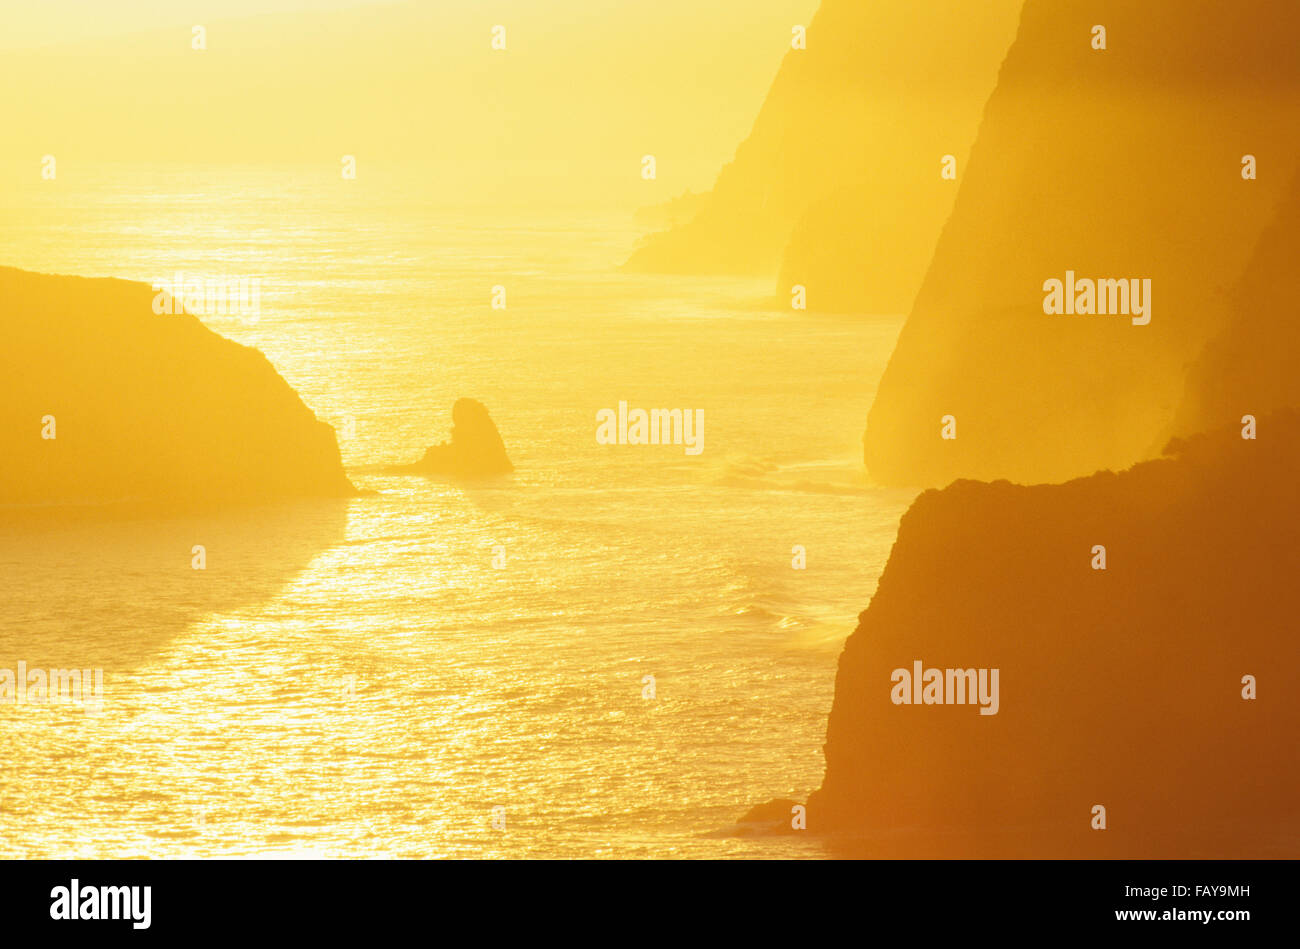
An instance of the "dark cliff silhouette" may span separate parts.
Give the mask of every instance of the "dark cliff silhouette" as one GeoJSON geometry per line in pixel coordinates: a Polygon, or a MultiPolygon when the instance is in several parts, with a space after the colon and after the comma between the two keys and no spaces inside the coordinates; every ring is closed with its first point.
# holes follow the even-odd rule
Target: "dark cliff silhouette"
{"type": "Polygon", "coordinates": [[[1230,295],[1230,320],[1226,328],[1207,344],[1189,372],[1184,397],[1170,433],[1184,435],[1220,425],[1240,423],[1245,414],[1260,418],[1276,409],[1300,405],[1300,320],[1296,319],[1293,286],[1296,263],[1300,258],[1300,174],[1296,175],[1273,220],[1259,240],[1248,268],[1230,295]]]}
{"type": "Polygon", "coordinates": [[[958,181],[984,103],[1014,29],[1021,0],[1001,0],[975,5],[959,0],[915,0],[902,4],[866,3],[859,0],[825,0],[807,28],[807,48],[788,51],[751,131],[689,222],[649,237],[627,262],[628,269],[657,272],[778,275],[778,295],[788,298],[792,284],[807,286],[809,308],[844,311],[903,312],[911,302],[955,195],[956,182],[941,178],[941,159],[950,153],[958,159],[958,181]]]}
{"type": "Polygon", "coordinates": [[[1028,486],[963,481],[923,494],[906,514],[880,586],[841,656],[825,748],[825,783],[808,801],[809,828],[841,832],[846,850],[883,856],[1192,857],[1294,856],[1300,849],[1300,678],[1294,624],[1300,605],[1300,414],[1290,410],[1261,420],[1261,438],[1246,440],[1237,426],[1175,443],[1169,457],[1060,484],[1028,486]],[[982,716],[975,704],[893,704],[891,671],[924,667],[1000,669],[998,712],[982,716]],[[1094,805],[1106,807],[1106,830],[1092,829],[1094,805]],[[1257,677],[1257,698],[1242,698],[1246,675],[1257,677]],[[1094,545],[1105,545],[1106,568],[1096,570],[1094,545]]]}
{"type": "Polygon", "coordinates": [[[511,473],[515,469],[507,456],[503,441],[485,406],[476,400],[462,397],[454,403],[452,411],[452,426],[450,440],[429,448],[418,462],[399,469],[428,475],[470,480],[495,477],[511,473]]]}
{"type": "Polygon", "coordinates": [[[1300,8],[1273,0],[1156,0],[1138,5],[1121,0],[1027,0],[1019,29],[987,106],[955,204],[869,413],[864,460],[879,482],[939,486],[959,477],[1055,482],[1104,468],[1121,469],[1157,451],[1182,397],[1187,367],[1226,320],[1227,290],[1237,282],[1300,159],[1300,59],[1300,8]],[[1071,270],[1086,278],[1151,278],[1151,323],[1135,327],[1126,316],[1044,314],[1044,282],[1071,270]],[[941,417],[955,416],[957,439],[940,439],[941,417]],[[1258,159],[1258,180],[1242,180],[1244,155],[1258,159]],[[1107,49],[1092,48],[1093,26],[1105,25],[1107,49]]]}
{"type": "Polygon", "coordinates": [[[216,505],[300,497],[342,497],[356,493],[343,471],[333,429],[317,419],[261,352],[218,336],[190,314],[156,315],[153,290],[145,284],[119,280],[53,276],[0,267],[0,460],[0,508],[12,516],[50,505],[216,505]]]}
{"type": "Polygon", "coordinates": [[[1095,472],[1057,485],[959,480],[921,495],[906,514],[877,591],[841,655],[826,740],[826,778],[808,802],[808,828],[832,833],[837,853],[894,857],[1291,857],[1300,851],[1300,709],[1295,625],[1300,561],[1300,389],[1293,377],[1300,337],[1290,316],[1289,275],[1300,245],[1294,113],[1298,71],[1290,54],[1300,23],[1293,7],[1268,3],[1029,3],[972,155],[970,172],[871,412],[865,450],[873,474],[885,481],[940,484],[965,474],[1038,480],[1095,472]],[[1152,277],[1154,308],[1149,326],[1134,326],[1123,316],[1048,316],[1042,312],[1041,282],[1068,269],[1088,277],[1152,277]],[[897,702],[895,672],[919,663],[926,669],[999,671],[997,713],[982,715],[979,702],[897,702]],[[1240,177],[1245,153],[1273,167],[1267,180],[1240,177]],[[1107,26],[1108,50],[1094,52],[1085,40],[1096,23],[1107,26]],[[957,440],[938,438],[943,414],[956,416],[957,440]]]}

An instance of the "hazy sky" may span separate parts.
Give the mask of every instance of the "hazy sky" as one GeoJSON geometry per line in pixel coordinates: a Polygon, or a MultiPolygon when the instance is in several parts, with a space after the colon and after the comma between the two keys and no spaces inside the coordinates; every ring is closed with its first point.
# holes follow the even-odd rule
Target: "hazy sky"
{"type": "MultiPolygon", "coordinates": [[[[250,163],[282,161],[338,165],[343,154],[376,161],[475,163],[498,161],[533,170],[568,163],[563,179],[586,194],[591,174],[607,174],[641,204],[708,187],[749,131],[790,43],[792,24],[810,24],[820,0],[439,0],[359,3],[342,0],[50,0],[0,13],[8,54],[0,57],[0,85],[22,90],[9,111],[5,156],[30,170],[50,154],[60,160],[60,180],[74,181],[109,160],[250,163]],[[491,30],[508,23],[509,45],[499,52],[491,46],[491,30]],[[640,167],[644,155],[656,156],[657,177],[643,182],[640,167]],[[206,29],[203,51],[191,47],[191,26],[206,29]]],[[[495,192],[502,173],[495,172],[482,183],[495,192]]]]}
{"type": "Polygon", "coordinates": [[[367,0],[42,0],[24,3],[19,0],[6,0],[4,13],[0,13],[0,48],[19,48],[71,42],[102,36],[201,23],[252,14],[298,10],[324,9],[363,5],[367,0]]]}
{"type": "MultiPolygon", "coordinates": [[[[24,3],[19,0],[4,0],[5,10],[0,15],[0,48],[20,48],[70,42],[103,36],[203,23],[265,13],[379,5],[397,0],[40,0],[24,3]]],[[[547,5],[562,11],[615,7],[630,4],[655,3],[664,8],[672,5],[654,0],[535,0],[540,9],[547,5]]],[[[817,0],[749,0],[739,8],[758,13],[783,8],[809,17],[818,4],[817,0]]],[[[421,0],[420,6],[456,9],[476,8],[487,11],[508,4],[482,0],[421,0]]],[[[737,7],[731,0],[700,0],[700,6],[718,8],[737,7]]]]}

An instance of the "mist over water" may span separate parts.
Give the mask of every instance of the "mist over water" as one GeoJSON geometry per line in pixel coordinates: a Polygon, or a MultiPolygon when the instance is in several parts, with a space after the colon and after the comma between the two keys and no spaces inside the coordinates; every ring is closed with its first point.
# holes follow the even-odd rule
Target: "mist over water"
{"type": "Polygon", "coordinates": [[[122,168],[5,198],[0,261],[29,270],[141,280],[259,278],[261,314],[206,317],[213,330],[261,350],[318,416],[335,425],[352,481],[375,494],[335,504],[306,503],[213,516],[75,525],[0,533],[0,666],[105,667],[103,713],[58,706],[0,706],[0,855],[56,857],[264,855],[411,856],[822,856],[816,838],[728,836],[748,806],[817,787],[839,649],[874,590],[911,492],[870,487],[861,468],[861,430],[901,316],[823,317],[789,310],[768,280],[632,275],[617,271],[645,228],[626,213],[456,206],[445,181],[414,189],[408,174],[337,181],[338,170],[122,168]],[[517,474],[476,487],[379,472],[447,438],[453,401],[479,398],[497,421],[517,474]],[[679,446],[597,445],[596,411],[630,406],[704,411],[704,453],[692,458],[679,446]],[[194,544],[207,546],[207,570],[190,569],[194,544]],[[807,548],[807,570],[791,569],[792,546],[807,548]],[[506,309],[491,308],[493,286],[506,287],[506,309]],[[656,677],[656,699],[641,698],[645,675],[656,677]],[[490,826],[496,806],[506,808],[506,830],[490,826]]]}

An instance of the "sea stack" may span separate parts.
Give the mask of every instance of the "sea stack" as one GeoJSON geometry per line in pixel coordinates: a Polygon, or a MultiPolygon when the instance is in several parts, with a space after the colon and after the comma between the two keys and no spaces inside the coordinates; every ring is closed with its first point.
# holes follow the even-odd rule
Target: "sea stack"
{"type": "Polygon", "coordinates": [[[485,406],[480,401],[462,397],[453,404],[451,440],[429,448],[421,459],[412,467],[421,473],[464,479],[479,479],[510,474],[515,469],[507,456],[503,441],[485,406]]]}

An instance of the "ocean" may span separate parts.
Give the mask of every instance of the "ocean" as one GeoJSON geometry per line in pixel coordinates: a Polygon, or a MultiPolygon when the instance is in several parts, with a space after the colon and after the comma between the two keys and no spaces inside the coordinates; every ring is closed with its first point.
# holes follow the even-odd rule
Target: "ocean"
{"type": "Polygon", "coordinates": [[[912,492],[871,486],[861,464],[861,435],[874,390],[902,323],[901,315],[812,315],[781,304],[767,279],[641,275],[618,271],[647,226],[622,210],[541,208],[525,213],[427,196],[400,173],[340,181],[337,167],[64,167],[55,183],[38,180],[0,197],[0,264],[47,272],[144,280],[253,278],[261,289],[258,313],[205,315],[212,330],[261,350],[314,411],[338,429],[345,465],[365,497],[205,514],[0,532],[0,667],[104,668],[103,706],[0,704],[0,857],[820,857],[827,851],[817,837],[737,834],[735,822],[749,807],[776,797],[802,798],[819,785],[838,654],[873,592],[912,492]],[[448,437],[452,402],[468,395],[487,405],[518,472],[477,487],[384,472],[448,437]],[[598,445],[596,412],[620,405],[703,410],[703,452],[692,457],[678,445],[598,445]],[[192,569],[193,546],[206,548],[206,570],[192,569]]]}

